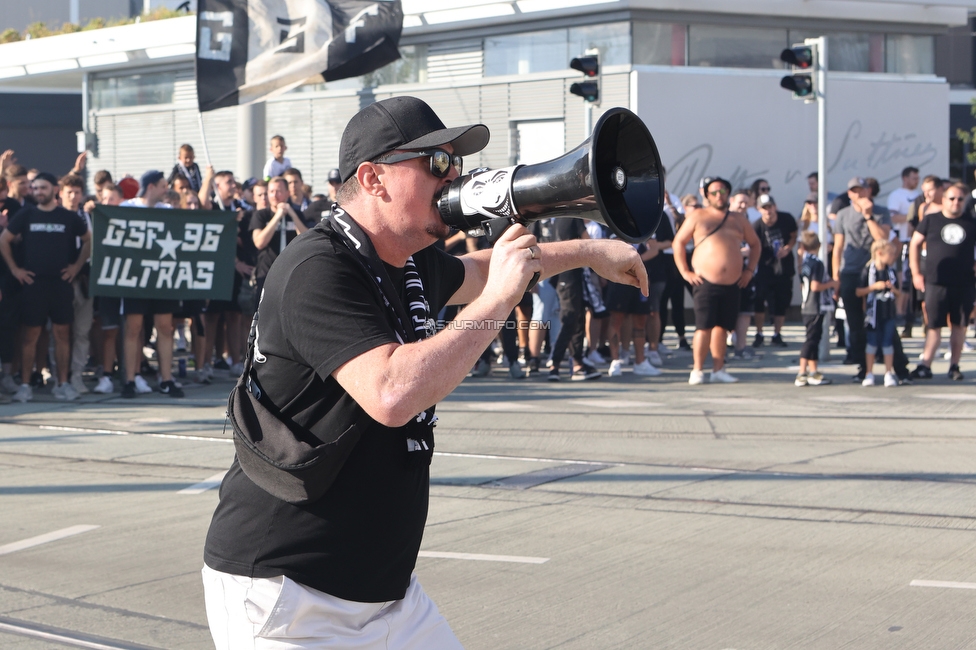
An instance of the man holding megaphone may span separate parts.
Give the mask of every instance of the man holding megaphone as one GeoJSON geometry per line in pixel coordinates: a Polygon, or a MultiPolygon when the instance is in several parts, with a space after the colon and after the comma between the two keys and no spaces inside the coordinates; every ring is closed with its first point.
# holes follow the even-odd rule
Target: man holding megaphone
{"type": "Polygon", "coordinates": [[[432,246],[450,232],[437,205],[443,191],[462,174],[464,158],[485,148],[490,134],[484,125],[446,128],[428,104],[412,97],[395,97],[365,107],[347,125],[340,143],[341,186],[331,214],[285,249],[268,273],[260,301],[247,373],[257,399],[272,404],[279,418],[307,440],[355,436],[352,448],[328,477],[311,472],[274,476],[275,467],[259,467],[241,448],[224,480],[206,544],[204,575],[208,616],[216,648],[460,648],[460,643],[413,576],[427,514],[435,405],[458,386],[505,322],[535,274],[542,278],[585,265],[612,281],[648,290],[645,268],[633,247],[623,241],[581,240],[541,244],[519,223],[504,230],[493,248],[455,259],[432,246]],[[434,318],[448,303],[468,305],[443,331],[435,332],[434,318]],[[279,488],[299,474],[303,496],[293,499],[279,488]]]}

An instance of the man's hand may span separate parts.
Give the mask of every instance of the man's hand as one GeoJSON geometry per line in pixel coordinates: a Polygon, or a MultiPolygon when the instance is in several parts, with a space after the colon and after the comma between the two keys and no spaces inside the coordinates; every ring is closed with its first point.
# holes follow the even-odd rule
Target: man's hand
{"type": "Polygon", "coordinates": [[[16,159],[14,150],[9,149],[0,154],[0,174],[8,167],[16,163],[17,159],[16,159]]]}
{"type": "Polygon", "coordinates": [[[61,279],[69,283],[73,281],[80,271],[82,266],[82,265],[76,264],[71,264],[64,268],[61,272],[61,279]]]}
{"type": "Polygon", "coordinates": [[[872,290],[877,291],[884,291],[891,288],[891,283],[888,281],[883,281],[879,280],[871,285],[872,290]]]}
{"type": "Polygon", "coordinates": [[[524,293],[533,275],[543,271],[541,258],[542,254],[535,237],[521,224],[516,224],[507,228],[493,247],[490,259],[487,279],[483,295],[502,297],[514,306],[524,293]]]}
{"type": "Polygon", "coordinates": [[[744,268],[741,274],[739,280],[736,285],[740,288],[745,288],[751,281],[754,276],[753,272],[748,268],[744,268]]]}
{"type": "Polygon", "coordinates": [[[701,286],[705,280],[694,271],[689,271],[686,273],[682,273],[682,276],[687,282],[693,286],[701,286]]]}
{"type": "Polygon", "coordinates": [[[72,169],[71,168],[71,173],[79,175],[85,170],[87,163],[87,151],[86,151],[79,154],[76,159],[75,163],[72,169]]]}
{"type": "Polygon", "coordinates": [[[19,267],[11,270],[11,272],[18,281],[22,284],[33,284],[34,273],[25,269],[19,267]]]}
{"type": "Polygon", "coordinates": [[[924,276],[917,274],[913,273],[913,284],[916,290],[924,293],[925,289],[925,285],[924,276]]]}
{"type": "Polygon", "coordinates": [[[633,246],[619,240],[602,239],[586,242],[587,249],[590,259],[588,266],[601,277],[616,283],[639,287],[644,296],[648,296],[648,284],[647,273],[642,260],[633,246]]]}
{"type": "Polygon", "coordinates": [[[85,203],[83,207],[83,211],[90,214],[94,211],[97,205],[96,200],[90,199],[85,203]]]}
{"type": "Polygon", "coordinates": [[[860,197],[853,202],[857,211],[861,213],[865,219],[871,219],[874,203],[869,197],[860,197]]]}
{"type": "Polygon", "coordinates": [[[254,269],[254,267],[238,259],[235,259],[235,270],[245,278],[249,278],[254,269]]]}
{"type": "Polygon", "coordinates": [[[783,259],[790,255],[792,251],[789,247],[783,246],[779,250],[775,256],[779,259],[783,259]]]}

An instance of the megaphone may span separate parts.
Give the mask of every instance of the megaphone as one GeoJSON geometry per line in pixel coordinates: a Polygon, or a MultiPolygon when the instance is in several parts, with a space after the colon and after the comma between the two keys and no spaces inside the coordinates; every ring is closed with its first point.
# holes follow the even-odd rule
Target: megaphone
{"type": "Polygon", "coordinates": [[[441,217],[447,225],[474,234],[485,234],[493,243],[509,225],[556,217],[588,218],[606,225],[620,239],[633,244],[646,241],[656,230],[664,209],[664,175],[660,157],[652,136],[640,118],[628,109],[611,108],[600,117],[591,136],[573,150],[553,160],[531,165],[520,165],[494,170],[478,170],[456,179],[442,191],[437,203],[441,217]]]}

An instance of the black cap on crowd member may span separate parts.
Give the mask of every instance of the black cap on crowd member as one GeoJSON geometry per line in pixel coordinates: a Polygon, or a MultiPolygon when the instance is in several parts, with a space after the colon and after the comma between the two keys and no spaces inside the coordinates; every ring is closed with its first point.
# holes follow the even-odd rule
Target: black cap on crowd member
{"type": "Polygon", "coordinates": [[[140,180],[140,188],[137,196],[143,197],[147,191],[149,186],[157,183],[165,177],[163,173],[157,170],[149,170],[143,174],[140,180]]]}
{"type": "Polygon", "coordinates": [[[243,182],[242,187],[242,191],[247,190],[253,188],[257,184],[258,180],[256,177],[251,177],[243,182]]]}
{"type": "Polygon", "coordinates": [[[45,181],[49,183],[54,186],[58,186],[58,179],[52,174],[48,172],[40,172],[36,175],[34,180],[40,180],[45,181]]]}
{"type": "Polygon", "coordinates": [[[342,178],[340,172],[338,168],[333,168],[329,173],[327,179],[328,183],[338,184],[342,184],[342,178]]]}
{"type": "Polygon", "coordinates": [[[726,188],[731,195],[732,190],[732,186],[731,182],[723,178],[716,176],[715,177],[707,176],[701,179],[700,184],[700,190],[707,192],[707,188],[713,183],[718,182],[722,183],[726,188]]]}
{"type": "Polygon", "coordinates": [[[384,154],[397,149],[408,150],[419,150],[451,144],[456,155],[463,156],[478,152],[487,145],[489,138],[488,128],[482,124],[448,128],[425,102],[414,97],[402,96],[387,99],[367,106],[354,116],[347,125],[341,137],[339,171],[343,182],[354,176],[361,163],[371,161],[384,154]]]}

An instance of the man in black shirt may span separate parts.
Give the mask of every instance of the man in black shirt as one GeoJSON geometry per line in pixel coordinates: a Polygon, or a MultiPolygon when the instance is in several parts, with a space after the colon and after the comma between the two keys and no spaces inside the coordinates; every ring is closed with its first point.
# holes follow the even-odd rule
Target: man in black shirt
{"type": "Polygon", "coordinates": [[[13,398],[24,403],[33,398],[29,382],[35,359],[36,344],[43,327],[50,317],[55,343],[58,383],[53,393],[57,399],[71,400],[79,395],[68,382],[71,326],[74,314],[72,282],[90,255],[91,237],[87,224],[80,216],[59,206],[56,195],[57,180],[53,175],[42,172],[35,177],[31,188],[39,205],[20,210],[0,236],[0,251],[14,278],[23,285],[21,320],[24,326],[22,345],[22,384],[13,398]],[[15,241],[23,244],[23,267],[15,260],[11,246],[15,241]],[[76,247],[76,237],[83,243],[80,252],[76,247]]]}
{"type": "Polygon", "coordinates": [[[289,201],[288,184],[283,177],[274,177],[268,181],[267,192],[270,208],[255,211],[252,215],[249,226],[253,243],[257,251],[255,275],[259,297],[266,277],[271,266],[282,250],[282,233],[284,233],[285,245],[290,244],[296,237],[309,229],[309,223],[304,220],[302,213],[296,210],[289,201]]]}
{"type": "Polygon", "coordinates": [[[460,648],[460,644],[412,574],[420,545],[427,512],[435,404],[458,386],[518,303],[534,273],[547,277],[585,264],[614,281],[647,288],[643,265],[631,246],[616,241],[560,242],[539,246],[523,226],[509,227],[493,248],[454,259],[432,245],[449,232],[435,205],[436,197],[459,175],[463,157],[485,147],[489,132],[483,124],[447,129],[426,103],[402,95],[365,107],[350,122],[341,138],[339,208],[282,252],[267,276],[259,310],[252,376],[283,416],[314,436],[329,437],[354,429],[358,439],[324,496],[298,506],[276,498],[253,483],[235,459],[220,489],[220,500],[207,537],[203,575],[211,630],[218,650],[254,647],[255,637],[279,641],[281,647],[358,647],[460,648]],[[433,318],[447,303],[468,305],[448,327],[435,334],[433,318]]]}
{"type": "Polygon", "coordinates": [[[765,306],[769,305],[773,315],[774,325],[774,334],[771,340],[772,346],[787,347],[781,334],[786,312],[792,299],[793,281],[795,274],[794,248],[797,237],[797,225],[793,216],[785,212],[778,211],[773,197],[767,193],[759,196],[757,205],[763,217],[753,225],[762,245],[756,283],[757,291],[755,306],[755,324],[757,332],[753,347],[759,347],[764,343],[763,328],[765,321],[765,306]]]}
{"type": "Polygon", "coordinates": [[[969,318],[976,300],[976,280],[974,250],[976,243],[976,220],[966,215],[966,201],[969,196],[969,187],[957,182],[944,192],[941,213],[930,213],[919,223],[911,239],[909,252],[913,283],[916,289],[924,292],[927,329],[923,359],[912,373],[912,378],[927,379],[932,377],[931,364],[941,342],[941,329],[948,323],[950,327],[950,361],[949,378],[958,381],[963,379],[959,364],[969,318]],[[920,265],[920,250],[923,242],[927,248],[925,275],[920,265]]]}

